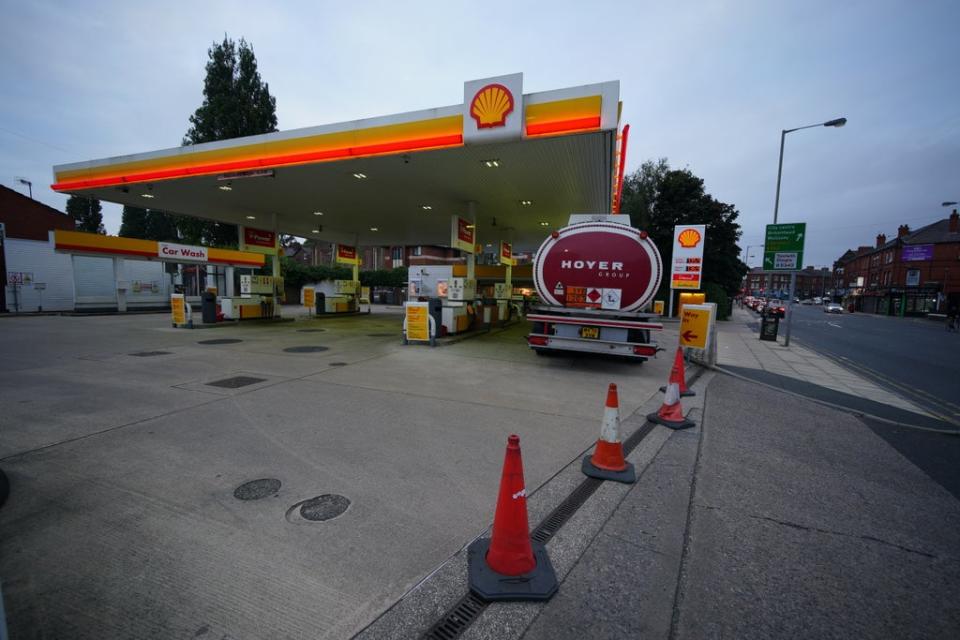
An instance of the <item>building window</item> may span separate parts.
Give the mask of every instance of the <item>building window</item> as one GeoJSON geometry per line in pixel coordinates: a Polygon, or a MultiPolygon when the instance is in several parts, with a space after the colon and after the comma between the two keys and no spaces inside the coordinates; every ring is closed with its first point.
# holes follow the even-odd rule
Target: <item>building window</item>
{"type": "Polygon", "coordinates": [[[422,254],[422,246],[416,246],[414,247],[413,247],[411,255],[416,256],[421,256],[422,254]]]}
{"type": "Polygon", "coordinates": [[[393,247],[391,252],[391,256],[393,261],[402,260],[403,256],[403,247],[393,247]]]}

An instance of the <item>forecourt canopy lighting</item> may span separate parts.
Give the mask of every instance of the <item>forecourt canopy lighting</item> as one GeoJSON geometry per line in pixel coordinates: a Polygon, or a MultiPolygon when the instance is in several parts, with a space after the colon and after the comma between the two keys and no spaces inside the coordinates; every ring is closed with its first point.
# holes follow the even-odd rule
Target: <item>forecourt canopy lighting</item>
{"type": "Polygon", "coordinates": [[[610,212],[617,186],[619,86],[615,81],[523,95],[522,73],[465,82],[463,103],[401,114],[55,166],[53,190],[116,202],[347,244],[449,244],[450,214],[466,214],[472,201],[480,241],[512,240],[516,250],[534,249],[542,242],[545,226],[562,227],[571,212],[610,212]]]}

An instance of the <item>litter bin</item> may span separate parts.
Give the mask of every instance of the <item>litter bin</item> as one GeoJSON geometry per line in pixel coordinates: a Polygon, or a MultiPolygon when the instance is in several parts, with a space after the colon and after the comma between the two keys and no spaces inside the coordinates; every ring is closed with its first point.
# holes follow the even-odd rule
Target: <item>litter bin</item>
{"type": "Polygon", "coordinates": [[[317,291],[315,294],[316,314],[325,314],[325,293],[317,291]]]}
{"type": "Polygon", "coordinates": [[[779,324],[779,317],[772,314],[765,314],[761,317],[760,334],[760,340],[765,341],[772,341],[776,342],[779,324]]]}
{"type": "Polygon", "coordinates": [[[217,313],[216,294],[208,291],[201,292],[201,302],[202,322],[205,324],[213,324],[217,322],[217,313]]]}

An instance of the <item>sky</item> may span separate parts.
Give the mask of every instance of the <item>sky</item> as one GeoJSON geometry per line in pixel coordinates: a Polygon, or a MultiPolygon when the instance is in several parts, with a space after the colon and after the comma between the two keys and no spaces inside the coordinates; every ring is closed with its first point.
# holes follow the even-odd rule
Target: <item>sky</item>
{"type": "MultiPolygon", "coordinates": [[[[916,228],[950,214],[940,203],[960,199],[960,1],[822,1],[584,2],[324,2],[65,2],[0,0],[0,184],[26,192],[17,177],[32,181],[34,198],[63,211],[67,197],[51,191],[52,165],[178,146],[200,101],[208,47],[226,35],[252,43],[262,77],[277,100],[279,128],[283,130],[460,103],[465,80],[523,71],[525,93],[619,79],[624,122],[631,125],[627,170],[634,171],[644,160],[662,158],[703,178],[711,195],[738,208],[743,231],[741,246],[751,266],[760,265],[765,224],[772,223],[781,130],[847,117],[845,128],[816,127],[786,135],[779,222],[807,222],[806,265],[829,265],[848,248],[874,243],[877,234],[895,235],[900,223],[916,228]]],[[[104,204],[104,222],[109,234],[119,231],[120,207],[104,204]]]]}

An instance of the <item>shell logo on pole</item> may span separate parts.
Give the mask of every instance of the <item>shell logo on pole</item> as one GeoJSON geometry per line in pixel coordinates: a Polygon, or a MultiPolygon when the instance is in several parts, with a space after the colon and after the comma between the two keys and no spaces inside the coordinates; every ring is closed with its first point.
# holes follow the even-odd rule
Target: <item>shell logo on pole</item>
{"type": "Polygon", "coordinates": [[[695,229],[689,228],[680,233],[678,240],[679,245],[684,248],[692,248],[697,246],[703,236],[695,229]]]}
{"type": "Polygon", "coordinates": [[[476,122],[479,129],[499,127],[505,126],[508,115],[513,112],[515,104],[513,94],[502,84],[496,83],[484,86],[476,93],[471,102],[470,113],[476,122]]]}

